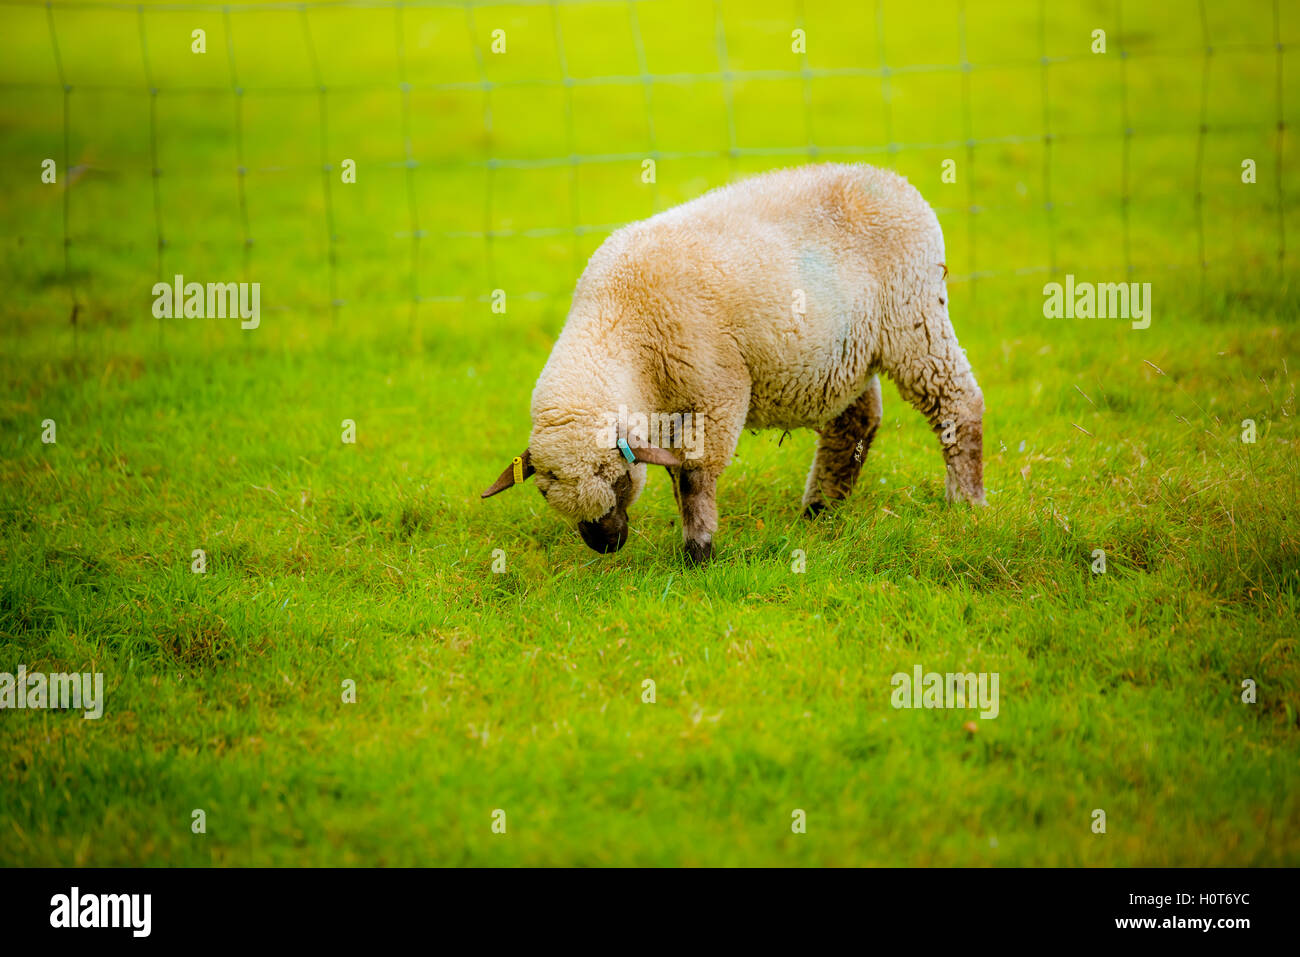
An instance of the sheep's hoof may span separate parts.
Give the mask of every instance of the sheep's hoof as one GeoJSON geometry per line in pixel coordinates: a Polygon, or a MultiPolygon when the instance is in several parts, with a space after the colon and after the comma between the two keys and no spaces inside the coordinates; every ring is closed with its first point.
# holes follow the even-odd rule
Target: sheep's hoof
{"type": "Polygon", "coordinates": [[[712,540],[689,540],[684,543],[688,564],[699,565],[707,563],[712,558],[712,540]]]}
{"type": "Polygon", "coordinates": [[[813,519],[827,509],[826,503],[819,501],[812,501],[803,510],[803,517],[809,519],[813,519]]]}

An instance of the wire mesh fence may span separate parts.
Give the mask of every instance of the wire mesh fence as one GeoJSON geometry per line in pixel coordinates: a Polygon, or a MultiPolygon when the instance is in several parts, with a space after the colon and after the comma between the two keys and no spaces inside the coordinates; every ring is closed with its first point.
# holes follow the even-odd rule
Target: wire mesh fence
{"type": "MultiPolygon", "coordinates": [[[[960,1],[927,28],[955,42],[955,60],[891,63],[890,11],[884,0],[865,7],[850,40],[857,63],[824,65],[811,55],[833,18],[811,28],[807,0],[764,8],[763,53],[739,63],[731,51],[738,37],[755,46],[747,9],[717,1],[674,7],[681,27],[712,37],[709,63],[696,47],[681,69],[648,45],[645,20],[659,0],[400,0],[315,0],[299,3],[121,3],[0,1],[7,22],[39,12],[44,17],[52,69],[44,79],[16,67],[0,79],[10,104],[34,97],[57,96],[59,141],[49,144],[64,174],[56,236],[29,228],[43,219],[10,211],[8,237],[61,243],[64,282],[75,298],[81,286],[78,258],[115,245],[125,261],[138,266],[152,245],[151,274],[162,280],[188,266],[187,246],[236,251],[244,276],[258,270],[262,248],[303,241],[304,217],[278,217],[272,204],[251,202],[249,181],[318,183],[309,203],[316,237],[300,268],[323,279],[307,304],[334,311],[369,301],[366,290],[407,301],[413,318],[423,304],[487,303],[503,290],[515,301],[565,297],[590,250],[619,225],[758,167],[828,160],[868,161],[926,173],[921,187],[944,221],[950,247],[960,247],[952,282],[1049,273],[1077,264],[1064,215],[1103,217],[1112,270],[1196,270],[1203,278],[1215,264],[1239,271],[1243,261],[1287,267],[1286,114],[1283,7],[1271,0],[1271,24],[1254,24],[1248,36],[1217,39],[1206,0],[1195,4],[1196,21],[1169,32],[1181,45],[1127,29],[1121,1],[1089,31],[1087,18],[1060,25],[1046,0],[1031,10],[1037,48],[1018,42],[1013,56],[977,59],[970,40],[981,7],[960,1]],[[219,151],[233,150],[233,168],[175,169],[165,157],[174,126],[195,99],[231,103],[219,151]],[[77,123],[95,117],[104,97],[143,98],[148,110],[124,109],[114,123],[147,127],[146,166],[77,156],[77,123]],[[77,226],[78,177],[117,182],[148,180],[149,209],[135,195],[108,219],[151,223],[149,239],[77,226]],[[97,23],[119,38],[128,22],[138,49],[140,79],[76,75],[67,50],[97,23]],[[1207,170],[1213,162],[1216,193],[1239,175],[1213,147],[1243,141],[1272,154],[1248,159],[1264,166],[1248,212],[1209,208],[1207,170]],[[1134,70],[1148,62],[1195,81],[1200,94],[1163,118],[1134,107],[1134,70]],[[1135,222],[1138,145],[1172,138],[1191,148],[1178,152],[1178,177],[1141,197],[1152,206],[1135,222]],[[361,174],[388,176],[386,198],[401,197],[400,222],[354,210],[342,164],[363,139],[366,154],[351,161],[361,174]],[[991,132],[987,85],[1031,91],[1038,122],[991,132]],[[1147,220],[1173,214],[1194,238],[1181,258],[1141,256],[1147,220]],[[234,216],[191,224],[164,183],[195,176],[183,194],[233,196],[234,216]],[[763,113],[762,91],[780,89],[781,142],[757,142],[742,130],[741,96],[763,113]],[[1061,121],[1072,75],[1110,70],[1086,124],[1061,121]],[[342,11],[367,52],[348,75],[338,75],[339,45],[323,49],[317,34],[342,11]],[[611,72],[576,68],[571,51],[615,43],[611,15],[619,17],[630,70],[611,72]],[[1230,60],[1256,107],[1243,113],[1220,110],[1213,83],[1217,64],[1230,60]],[[301,46],[299,66],[264,70],[267,54],[241,50],[241,33],[301,46]],[[225,70],[174,65],[198,33],[177,30],[195,18],[225,70]],[[349,258],[359,251],[402,273],[401,290],[349,275],[349,258]],[[666,126],[697,96],[720,99],[717,111],[668,135],[666,126]],[[395,130],[369,129],[363,110],[376,96],[398,104],[395,130]],[[590,217],[615,179],[637,208],[611,217],[590,217]],[[505,269],[531,240],[548,244],[547,270],[505,269]],[[1250,242],[1217,256],[1211,238],[1249,220],[1250,242]],[[847,106],[864,114],[855,134],[825,92],[852,90],[847,106]],[[423,64],[456,56],[466,69],[462,75],[432,75],[423,64]],[[929,139],[913,136],[919,110],[941,114],[929,139]],[[296,148],[268,162],[279,125],[296,148]],[[577,100],[591,92],[621,91],[600,110],[577,100]],[[630,138],[617,125],[639,109],[643,133],[630,138]],[[980,171],[990,170],[1012,153],[1019,169],[1010,178],[980,171]],[[430,150],[430,105],[448,146],[430,150]],[[922,79],[957,95],[926,103],[922,79]],[[524,117],[549,112],[541,133],[530,137],[524,117]],[[693,163],[709,172],[665,183],[693,163]],[[601,30],[581,21],[582,11],[598,8],[601,30]],[[557,268],[556,245],[566,246],[567,268],[557,268]],[[1030,189],[1020,175],[1033,165],[1037,182],[1030,189]]],[[[8,159],[31,170],[31,157],[15,148],[8,159]]]]}

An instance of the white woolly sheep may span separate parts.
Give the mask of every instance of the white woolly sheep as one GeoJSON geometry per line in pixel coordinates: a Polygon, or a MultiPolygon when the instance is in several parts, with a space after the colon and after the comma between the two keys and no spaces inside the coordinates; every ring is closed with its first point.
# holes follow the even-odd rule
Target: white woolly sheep
{"type": "Polygon", "coordinates": [[[600,552],[618,551],[628,537],[627,509],[644,489],[647,463],[667,466],[679,506],[687,557],[696,563],[709,559],[717,526],[715,488],[744,428],[816,429],[820,436],[803,497],[804,514],[812,516],[850,493],[882,418],[880,372],[889,377],[941,437],[947,468],[946,497],[983,505],[982,446],[983,397],[948,317],[943,235],[932,209],[906,179],[890,171],[863,165],[826,164],[769,172],[719,189],[614,233],[592,256],[578,283],[569,316],[533,391],[529,446],[482,495],[486,499],[534,473],[546,502],[574,521],[587,545],[600,552]],[[644,426],[657,414],[671,415],[668,439],[654,444],[644,426]],[[695,425],[699,447],[675,455],[685,444],[677,415],[695,425]],[[642,412],[619,420],[618,409],[642,412]]]}

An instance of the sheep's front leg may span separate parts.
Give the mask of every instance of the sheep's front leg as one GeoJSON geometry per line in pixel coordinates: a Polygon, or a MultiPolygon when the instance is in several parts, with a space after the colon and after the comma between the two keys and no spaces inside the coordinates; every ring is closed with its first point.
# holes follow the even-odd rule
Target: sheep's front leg
{"type": "Polygon", "coordinates": [[[878,377],[873,376],[866,390],[858,399],[821,431],[813,463],[808,476],[803,501],[804,517],[814,517],[832,502],[842,500],[848,496],[857,481],[864,461],[882,419],[881,387],[878,377]]]}
{"type": "Polygon", "coordinates": [[[716,475],[704,469],[690,468],[670,468],[670,472],[682,522],[685,549],[688,560],[694,564],[702,564],[710,560],[712,553],[712,542],[718,526],[716,495],[716,475]]]}

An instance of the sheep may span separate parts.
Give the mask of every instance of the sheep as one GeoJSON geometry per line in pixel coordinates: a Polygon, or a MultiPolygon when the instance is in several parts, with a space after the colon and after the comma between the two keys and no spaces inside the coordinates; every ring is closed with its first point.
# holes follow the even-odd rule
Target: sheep
{"type": "Polygon", "coordinates": [[[686,557],[693,564],[710,560],[717,526],[716,482],[730,461],[743,429],[814,429],[820,434],[803,496],[803,514],[811,518],[851,493],[882,417],[880,374],[889,377],[941,438],[946,467],[946,500],[983,505],[983,395],[948,318],[944,240],[936,216],[919,192],[900,174],[862,164],[820,164],[763,173],[718,189],[615,232],[594,252],[576,287],[569,316],[532,393],[530,443],[481,496],[487,499],[533,474],[546,503],[574,522],[587,545],[599,552],[618,552],[628,537],[627,510],[644,490],[647,463],[667,467],[679,509],[686,557]],[[689,454],[676,433],[652,443],[644,424],[656,413],[693,417],[700,441],[689,454]],[[615,409],[639,410],[612,428],[615,409]]]}

